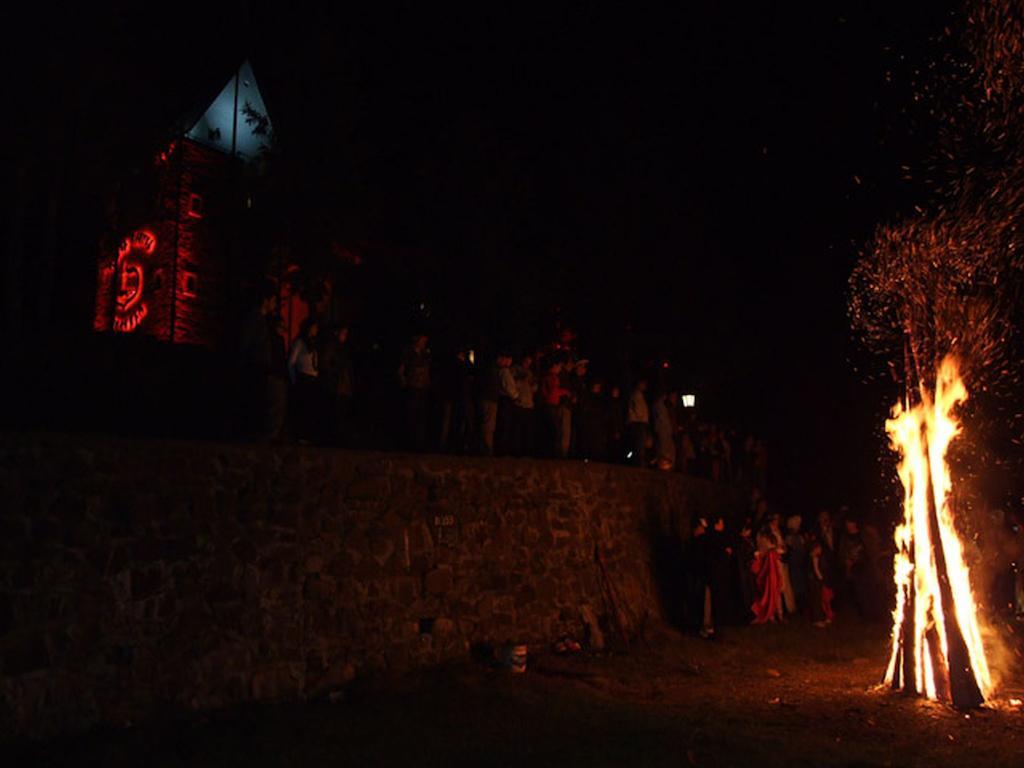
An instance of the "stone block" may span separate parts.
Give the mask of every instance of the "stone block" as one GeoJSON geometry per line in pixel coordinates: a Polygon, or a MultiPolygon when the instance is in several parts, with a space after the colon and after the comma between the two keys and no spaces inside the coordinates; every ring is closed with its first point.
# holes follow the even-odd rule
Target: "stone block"
{"type": "Polygon", "coordinates": [[[428,525],[421,521],[416,521],[408,526],[407,530],[410,550],[413,555],[419,554],[433,550],[434,546],[434,542],[428,525]]]}
{"type": "Polygon", "coordinates": [[[328,568],[328,573],[337,580],[342,580],[353,574],[360,558],[358,554],[347,549],[343,549],[334,556],[330,561],[328,568]]]}
{"type": "Polygon", "coordinates": [[[35,584],[35,570],[31,562],[23,561],[13,567],[10,578],[12,587],[16,590],[27,590],[32,588],[35,584]]]}
{"type": "Polygon", "coordinates": [[[580,607],[580,616],[587,634],[587,639],[589,647],[593,650],[603,650],[605,646],[605,639],[600,627],[600,623],[596,613],[592,607],[588,604],[582,604],[580,607]]]}
{"type": "Polygon", "coordinates": [[[500,549],[504,549],[513,545],[514,541],[512,532],[509,526],[502,524],[492,533],[492,539],[495,545],[500,549]]]}
{"type": "Polygon", "coordinates": [[[369,541],[369,551],[372,556],[382,568],[390,560],[395,551],[395,544],[391,539],[383,535],[372,535],[369,541]]]}
{"type": "Polygon", "coordinates": [[[15,597],[9,594],[0,594],[0,638],[6,635],[15,627],[15,597]]]}
{"type": "Polygon", "coordinates": [[[494,598],[490,595],[484,595],[479,601],[476,609],[477,615],[482,623],[487,623],[493,615],[494,609],[494,598]]]}
{"type": "Polygon", "coordinates": [[[45,636],[39,633],[23,633],[18,636],[4,643],[2,655],[2,672],[5,677],[14,677],[49,668],[50,664],[50,656],[45,636]]]}
{"type": "Polygon", "coordinates": [[[409,606],[414,603],[419,596],[420,592],[419,584],[418,580],[410,577],[403,577],[398,582],[396,590],[396,598],[402,605],[409,606]]]}
{"type": "Polygon", "coordinates": [[[167,562],[173,562],[186,559],[195,552],[194,540],[190,540],[182,537],[160,539],[158,547],[159,552],[158,556],[160,560],[167,562]]]}
{"type": "Polygon", "coordinates": [[[258,559],[259,553],[253,541],[248,537],[244,537],[235,541],[232,545],[231,550],[235,557],[241,562],[246,564],[255,562],[258,559]]]}
{"type": "Polygon", "coordinates": [[[498,636],[503,637],[507,640],[512,639],[512,633],[518,629],[516,615],[512,613],[495,613],[491,619],[491,623],[493,630],[498,636]]]}
{"type": "Polygon", "coordinates": [[[514,615],[516,611],[514,598],[511,596],[503,596],[495,599],[494,604],[495,612],[499,612],[514,615]]]}
{"type": "Polygon", "coordinates": [[[558,529],[556,535],[560,532],[564,532],[574,537],[579,537],[579,527],[573,520],[566,520],[564,521],[560,521],[558,525],[558,529]]]}
{"type": "Polygon", "coordinates": [[[161,587],[162,579],[162,574],[159,567],[150,567],[138,568],[132,569],[130,582],[131,586],[131,599],[136,601],[145,599],[155,593],[161,587]]]}
{"type": "Polygon", "coordinates": [[[497,592],[502,592],[508,589],[509,583],[509,578],[507,574],[503,572],[493,572],[483,577],[482,582],[485,588],[497,592]]]}
{"type": "Polygon", "coordinates": [[[535,602],[537,598],[537,594],[533,587],[527,585],[523,585],[516,591],[515,600],[517,608],[522,608],[535,602]]]}
{"type": "Polygon", "coordinates": [[[85,558],[94,573],[101,575],[105,573],[107,565],[110,560],[112,549],[108,541],[101,540],[97,540],[90,545],[85,551],[85,558]]]}
{"type": "Polygon", "coordinates": [[[267,509],[267,522],[280,528],[296,528],[299,524],[300,509],[302,502],[301,496],[293,499],[282,499],[271,502],[267,509]]]}
{"type": "Polygon", "coordinates": [[[34,539],[46,541],[62,541],[64,536],[64,531],[60,520],[50,517],[40,517],[32,520],[32,535],[34,539]]]}
{"type": "Polygon", "coordinates": [[[356,479],[347,487],[345,495],[346,501],[353,502],[369,502],[385,500],[391,495],[391,481],[387,475],[373,475],[356,479]]]}
{"type": "Polygon", "coordinates": [[[309,600],[324,603],[329,603],[334,599],[336,592],[336,587],[333,580],[314,574],[307,578],[304,585],[304,596],[309,600]]]}
{"type": "Polygon", "coordinates": [[[433,626],[433,635],[443,638],[454,634],[456,630],[456,624],[452,619],[445,617],[440,617],[435,620],[433,626]]]}
{"type": "Polygon", "coordinates": [[[446,594],[451,591],[454,586],[454,577],[452,568],[448,566],[441,566],[427,573],[424,578],[424,590],[427,594],[436,595],[441,595],[446,594]]]}
{"type": "MultiPolygon", "coordinates": [[[[206,586],[204,590],[203,595],[208,602],[212,604],[233,602],[241,599],[242,595],[235,585],[229,581],[217,581],[206,586]]],[[[133,581],[133,590],[134,588],[134,579],[133,581]]]]}
{"type": "Polygon", "coordinates": [[[309,693],[315,697],[344,688],[356,678],[356,668],[351,662],[347,661],[339,661],[326,665],[320,675],[314,676],[307,667],[307,674],[309,693]]]}
{"type": "Polygon", "coordinates": [[[300,689],[297,672],[290,665],[278,664],[256,670],[251,677],[251,695],[254,700],[261,701],[271,701],[284,699],[298,694],[300,689]]]}
{"type": "Polygon", "coordinates": [[[354,575],[358,578],[368,581],[378,578],[381,571],[381,567],[376,559],[369,557],[367,552],[360,559],[354,570],[354,575]]]}
{"type": "Polygon", "coordinates": [[[9,515],[4,515],[0,517],[0,541],[4,542],[5,548],[15,543],[23,540],[27,536],[29,527],[28,519],[21,516],[9,515]]]}

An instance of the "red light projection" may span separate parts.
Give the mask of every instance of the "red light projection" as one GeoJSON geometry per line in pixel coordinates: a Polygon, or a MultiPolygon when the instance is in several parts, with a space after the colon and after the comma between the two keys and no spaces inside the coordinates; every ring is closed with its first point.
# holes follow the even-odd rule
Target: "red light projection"
{"type": "Polygon", "coordinates": [[[157,154],[154,161],[157,166],[168,165],[176,150],[178,142],[176,141],[171,141],[165,150],[162,151],[157,154]]]}
{"type": "MultiPolygon", "coordinates": [[[[141,334],[176,344],[215,345],[224,331],[234,290],[228,284],[228,256],[240,231],[223,215],[225,199],[235,199],[229,155],[188,140],[176,140],[154,157],[156,190],[153,208],[157,215],[138,228],[130,230],[126,240],[102,240],[93,327],[96,331],[141,334]]],[[[148,183],[142,189],[127,186],[125,194],[152,192],[148,183]]],[[[109,231],[111,238],[126,233],[114,222],[109,231]]]]}
{"type": "Polygon", "coordinates": [[[145,259],[153,254],[157,243],[156,238],[149,230],[137,230],[129,237],[122,241],[118,251],[116,304],[113,325],[115,332],[133,332],[146,317],[149,311],[147,305],[143,300],[145,287],[145,259]]]}

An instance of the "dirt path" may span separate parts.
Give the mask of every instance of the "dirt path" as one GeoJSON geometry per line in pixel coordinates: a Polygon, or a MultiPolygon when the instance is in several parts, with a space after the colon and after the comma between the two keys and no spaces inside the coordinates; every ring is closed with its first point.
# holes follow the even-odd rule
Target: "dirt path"
{"type": "Polygon", "coordinates": [[[392,682],[355,685],[340,701],[254,707],[201,718],[158,723],[126,731],[111,731],[16,748],[8,765],[287,766],[345,765],[712,766],[1024,766],[1024,711],[1010,705],[964,714],[878,689],[887,643],[885,627],[847,626],[818,630],[804,624],[731,629],[712,643],[666,631],[629,656],[557,656],[532,652],[529,671],[522,676],[470,666],[434,671],[392,682]]]}

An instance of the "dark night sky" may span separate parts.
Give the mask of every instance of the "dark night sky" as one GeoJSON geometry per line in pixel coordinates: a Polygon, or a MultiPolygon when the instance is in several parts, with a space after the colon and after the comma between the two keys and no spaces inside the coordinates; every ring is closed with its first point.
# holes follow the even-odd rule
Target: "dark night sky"
{"type": "MultiPolygon", "coordinates": [[[[765,3],[750,9],[713,3],[650,11],[573,3],[535,13],[512,7],[439,10],[431,3],[381,9],[254,3],[197,11],[130,11],[24,25],[47,40],[41,50],[66,48],[74,54],[51,57],[50,74],[58,82],[81,55],[127,64],[88,107],[93,128],[113,114],[148,125],[164,122],[188,104],[197,88],[216,88],[241,54],[250,53],[281,142],[309,172],[305,195],[337,200],[356,239],[411,248],[425,256],[415,275],[426,296],[444,304],[461,295],[469,318],[498,305],[504,314],[546,317],[558,305],[594,356],[627,326],[668,339],[676,366],[714,412],[759,429],[772,440],[772,467],[784,502],[803,511],[847,500],[864,506],[880,486],[881,416],[892,391],[863,384],[845,313],[845,281],[861,244],[876,224],[917,201],[899,169],[925,157],[908,117],[913,71],[935,53],[927,41],[952,20],[946,3],[765,3]]],[[[14,53],[38,59],[40,48],[29,33],[29,50],[14,53]]],[[[23,83],[13,85],[15,98],[35,99],[23,83]]],[[[498,335],[515,336],[516,329],[493,320],[498,335]]]]}

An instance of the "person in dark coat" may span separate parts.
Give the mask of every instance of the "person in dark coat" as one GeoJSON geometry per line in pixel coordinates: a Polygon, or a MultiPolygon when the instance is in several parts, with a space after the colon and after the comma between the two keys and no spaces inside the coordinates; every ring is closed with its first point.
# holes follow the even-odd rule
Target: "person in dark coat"
{"type": "Polygon", "coordinates": [[[547,429],[545,439],[548,449],[546,455],[558,458],[567,458],[562,448],[568,446],[569,438],[565,435],[571,424],[570,418],[566,412],[571,394],[561,383],[562,361],[556,358],[548,362],[540,387],[541,398],[544,405],[547,429]]]}
{"type": "Polygon", "coordinates": [[[442,452],[461,454],[474,450],[475,422],[474,392],[475,376],[471,350],[460,349],[444,356],[438,370],[438,392],[441,403],[441,420],[438,441],[438,449],[442,452]]]}
{"type": "Polygon", "coordinates": [[[266,365],[264,377],[265,407],[265,426],[264,439],[274,442],[283,441],[288,405],[288,361],[285,338],[281,330],[281,319],[276,310],[276,300],[273,311],[265,316],[267,328],[266,337],[266,365]]]}
{"type": "Polygon", "coordinates": [[[625,419],[626,411],[621,394],[621,388],[613,385],[610,390],[607,404],[608,410],[609,450],[610,460],[616,463],[620,463],[625,459],[626,451],[625,447],[626,423],[625,419]]]}
{"type": "Polygon", "coordinates": [[[525,354],[513,368],[517,394],[513,406],[513,421],[512,452],[513,456],[533,456],[535,451],[536,400],[539,387],[534,369],[534,356],[525,354]]]}
{"type": "Polygon", "coordinates": [[[243,326],[239,349],[242,408],[242,430],[247,437],[275,441],[282,437],[287,406],[288,373],[284,339],[279,331],[278,299],[275,286],[268,284],[261,291],[260,302],[247,316],[243,326]]]}
{"type": "Polygon", "coordinates": [[[501,352],[497,358],[499,389],[498,405],[496,419],[496,428],[493,447],[495,455],[507,455],[513,452],[514,414],[515,403],[518,397],[518,386],[513,369],[513,356],[507,352],[501,352]]]}
{"type": "Polygon", "coordinates": [[[825,555],[826,549],[823,544],[816,536],[812,535],[808,550],[808,605],[810,617],[813,625],[820,628],[827,626],[833,619],[833,613],[831,605],[833,592],[830,582],[830,572],[827,566],[825,555]]]}
{"type": "Polygon", "coordinates": [[[406,430],[405,441],[407,448],[416,451],[424,451],[427,446],[427,428],[429,419],[431,376],[431,355],[426,334],[415,334],[411,343],[403,352],[398,372],[399,382],[405,397],[406,430]]]}
{"type": "Polygon", "coordinates": [[[320,437],[320,416],[322,409],[319,405],[321,391],[318,380],[319,371],[317,338],[319,331],[319,320],[313,315],[303,321],[299,334],[293,342],[290,349],[287,363],[289,376],[292,386],[292,395],[289,399],[294,406],[293,410],[295,435],[300,442],[312,442],[320,437]]]}
{"type": "Polygon", "coordinates": [[[802,518],[798,515],[791,515],[786,521],[786,530],[784,538],[788,560],[790,579],[798,609],[804,611],[808,604],[808,554],[804,537],[801,530],[802,518]]]}
{"type": "Polygon", "coordinates": [[[456,397],[453,414],[453,433],[454,445],[457,452],[464,453],[471,451],[476,446],[477,432],[477,411],[474,400],[477,375],[473,350],[459,352],[457,356],[457,365],[455,371],[455,391],[456,397]]]}
{"type": "Polygon", "coordinates": [[[497,431],[499,403],[502,397],[500,368],[498,358],[483,367],[477,378],[478,396],[480,452],[485,456],[493,456],[495,448],[495,439],[497,431]]]}
{"type": "Polygon", "coordinates": [[[723,517],[719,515],[715,518],[712,530],[708,533],[709,545],[709,571],[708,575],[712,613],[712,621],[711,632],[714,633],[716,627],[720,627],[733,621],[736,612],[734,604],[732,586],[735,554],[734,543],[727,528],[723,517]]]}
{"type": "Polygon", "coordinates": [[[339,326],[322,335],[319,353],[319,380],[322,390],[321,404],[325,411],[324,427],[327,441],[336,445],[350,445],[351,426],[349,417],[354,387],[354,376],[348,341],[350,329],[346,326],[339,326]]]}
{"type": "Polygon", "coordinates": [[[646,467],[647,463],[646,457],[647,441],[650,429],[650,415],[646,397],[647,383],[646,379],[639,379],[636,384],[627,404],[627,458],[630,464],[639,467],[646,467]]]}
{"type": "Polygon", "coordinates": [[[694,522],[691,538],[686,550],[685,563],[687,593],[686,606],[687,624],[704,638],[710,638],[715,634],[711,588],[711,574],[714,558],[714,544],[709,533],[706,519],[699,518],[694,522]]]}
{"type": "Polygon", "coordinates": [[[577,450],[580,458],[598,461],[607,461],[609,454],[609,407],[604,392],[604,381],[598,378],[594,380],[579,394],[577,428],[578,441],[577,450]]]}
{"type": "Polygon", "coordinates": [[[736,614],[740,624],[749,624],[754,616],[751,607],[758,596],[752,566],[757,547],[753,534],[752,521],[748,518],[743,521],[735,541],[734,558],[734,581],[740,604],[736,608],[736,614]]]}

